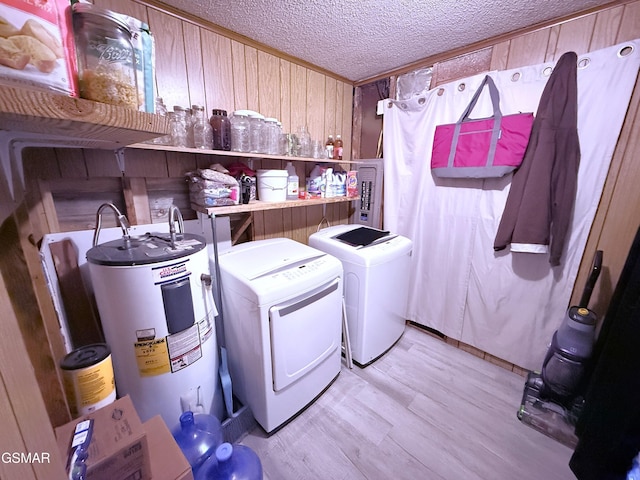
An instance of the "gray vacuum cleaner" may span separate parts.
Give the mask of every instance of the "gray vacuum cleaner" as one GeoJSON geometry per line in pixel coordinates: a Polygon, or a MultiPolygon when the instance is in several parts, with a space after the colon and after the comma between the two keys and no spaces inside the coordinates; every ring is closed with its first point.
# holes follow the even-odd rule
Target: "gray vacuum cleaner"
{"type": "Polygon", "coordinates": [[[518,417],[523,422],[571,447],[577,443],[574,428],[583,406],[582,387],[585,383],[585,373],[595,345],[597,316],[588,306],[592,292],[601,271],[603,252],[599,250],[595,254],[592,269],[579,304],[568,309],[560,327],[553,335],[551,343],[544,360],[541,372],[530,372],[527,377],[518,417]]]}

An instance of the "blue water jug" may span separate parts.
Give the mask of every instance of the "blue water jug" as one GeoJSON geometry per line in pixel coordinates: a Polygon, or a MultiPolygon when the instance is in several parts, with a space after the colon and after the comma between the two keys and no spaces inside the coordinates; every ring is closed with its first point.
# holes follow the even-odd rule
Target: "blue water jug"
{"type": "Polygon", "coordinates": [[[258,455],[249,447],[242,445],[233,445],[229,443],[223,443],[216,449],[215,454],[208,458],[197,472],[195,480],[263,480],[263,475],[262,466],[258,455]]]}
{"type": "Polygon", "coordinates": [[[172,431],[173,436],[192,468],[194,475],[200,467],[209,457],[213,455],[217,448],[223,441],[223,436],[220,422],[214,415],[204,414],[195,414],[190,411],[186,411],[180,417],[180,423],[172,431]]]}

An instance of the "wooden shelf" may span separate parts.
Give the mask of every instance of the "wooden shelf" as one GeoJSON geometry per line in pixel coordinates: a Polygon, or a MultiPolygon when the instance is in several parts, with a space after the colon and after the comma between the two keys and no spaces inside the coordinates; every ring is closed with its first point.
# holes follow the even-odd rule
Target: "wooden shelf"
{"type": "Polygon", "coordinates": [[[115,106],[43,91],[0,86],[0,130],[4,130],[10,138],[26,143],[41,144],[45,143],[93,148],[115,149],[168,134],[169,130],[168,120],[166,117],[115,106]]]}
{"type": "Polygon", "coordinates": [[[327,204],[334,203],[350,202],[355,200],[359,197],[333,197],[329,198],[319,198],[309,199],[291,200],[283,202],[273,202],[253,201],[248,204],[241,204],[229,206],[212,207],[206,208],[191,203],[191,207],[196,211],[209,215],[224,215],[256,211],[289,208],[327,204]]]}
{"type": "Polygon", "coordinates": [[[298,161],[320,163],[349,163],[351,164],[364,163],[359,161],[344,160],[337,160],[325,158],[295,157],[291,156],[241,152],[201,149],[150,144],[139,143],[137,144],[129,145],[128,148],[144,149],[151,150],[167,151],[182,152],[198,154],[205,154],[219,156],[262,159],[271,159],[291,161],[298,161]]]}

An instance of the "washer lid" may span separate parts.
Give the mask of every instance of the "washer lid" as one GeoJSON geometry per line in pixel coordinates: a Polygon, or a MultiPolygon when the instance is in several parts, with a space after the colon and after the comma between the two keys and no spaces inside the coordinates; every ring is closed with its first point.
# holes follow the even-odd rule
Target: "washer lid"
{"type": "Polygon", "coordinates": [[[123,238],[100,244],[87,251],[87,261],[94,264],[113,266],[127,266],[151,264],[184,257],[195,253],[206,247],[206,242],[203,237],[189,233],[177,234],[174,249],[172,245],[170,235],[166,233],[148,233],[142,236],[132,238],[129,247],[126,246],[123,238]]]}
{"type": "Polygon", "coordinates": [[[361,226],[337,235],[333,238],[354,247],[365,247],[385,237],[389,236],[390,232],[388,231],[380,230],[365,226],[361,226]]]}
{"type": "MultiPolygon", "coordinates": [[[[342,261],[357,265],[368,267],[392,261],[404,255],[411,255],[412,243],[408,238],[380,230],[353,224],[348,225],[338,225],[320,230],[309,237],[309,245],[336,257],[342,261]],[[339,239],[352,232],[360,230],[360,227],[371,231],[371,238],[379,237],[365,246],[352,244],[339,239]]],[[[349,239],[353,243],[357,243],[360,238],[360,234],[356,234],[355,239],[349,239]]]]}
{"type": "Polygon", "coordinates": [[[279,238],[245,243],[235,246],[229,251],[219,257],[220,266],[233,266],[234,271],[251,281],[295,266],[325,255],[326,253],[290,239],[284,238],[279,238]]]}

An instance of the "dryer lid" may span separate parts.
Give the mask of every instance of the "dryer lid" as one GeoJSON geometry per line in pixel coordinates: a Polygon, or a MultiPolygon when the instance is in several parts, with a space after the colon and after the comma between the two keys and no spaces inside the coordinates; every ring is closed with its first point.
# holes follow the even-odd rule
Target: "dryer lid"
{"type": "Polygon", "coordinates": [[[245,243],[234,247],[229,252],[218,257],[221,265],[232,265],[235,272],[241,274],[249,280],[254,280],[266,275],[270,275],[282,270],[288,269],[325,255],[326,253],[290,239],[282,238],[245,243]]]}

